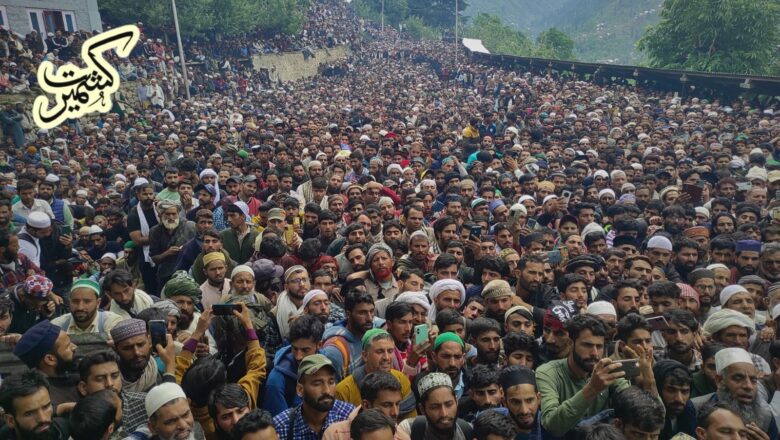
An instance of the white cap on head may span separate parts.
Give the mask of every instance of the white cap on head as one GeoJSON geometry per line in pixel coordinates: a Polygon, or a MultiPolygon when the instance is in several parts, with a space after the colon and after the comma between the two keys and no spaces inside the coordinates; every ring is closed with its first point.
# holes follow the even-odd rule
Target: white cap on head
{"type": "Polygon", "coordinates": [[[648,241],[647,248],[650,249],[662,249],[672,252],[673,248],[671,241],[667,238],[663,236],[654,236],[648,241]]]}
{"type": "Polygon", "coordinates": [[[750,355],[747,351],[741,348],[733,347],[722,349],[715,354],[716,372],[718,375],[722,375],[723,371],[730,366],[737,363],[745,363],[753,365],[754,364],[750,355]]]}
{"type": "Polygon", "coordinates": [[[299,310],[302,314],[309,302],[310,302],[315,298],[319,296],[323,296],[327,299],[328,297],[327,293],[319,289],[315,289],[310,291],[304,296],[302,304],[299,310]]]}
{"type": "Polygon", "coordinates": [[[167,382],[153,387],[147,394],[145,398],[145,408],[147,417],[151,417],[163,406],[177,399],[187,399],[186,395],[183,390],[177,383],[167,382]]]}
{"type": "Polygon", "coordinates": [[[30,227],[38,229],[47,228],[51,226],[51,218],[45,213],[36,211],[29,214],[27,218],[26,223],[30,227]]]}
{"type": "Polygon", "coordinates": [[[101,234],[104,232],[103,229],[96,225],[91,225],[89,228],[89,234],[101,234]]]}
{"type": "Polygon", "coordinates": [[[596,301],[587,306],[587,314],[592,315],[609,315],[617,317],[616,310],[613,304],[609,302],[605,301],[596,301]]]}
{"type": "Polygon", "coordinates": [[[722,307],[728,302],[731,297],[739,293],[750,293],[743,286],[737,285],[730,285],[723,288],[721,292],[719,297],[720,299],[720,303],[722,307]]]}

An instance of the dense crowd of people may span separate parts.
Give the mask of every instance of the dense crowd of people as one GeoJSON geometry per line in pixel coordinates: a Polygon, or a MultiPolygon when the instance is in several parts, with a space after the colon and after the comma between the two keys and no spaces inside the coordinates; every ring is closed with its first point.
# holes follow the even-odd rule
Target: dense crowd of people
{"type": "MultiPolygon", "coordinates": [[[[451,43],[403,40],[389,27],[383,37],[359,42],[352,13],[344,3],[312,1],[311,21],[296,48],[351,42],[354,53],[318,76],[293,82],[275,81],[225,60],[243,57],[242,46],[290,48],[251,38],[187,47],[219,65],[198,71],[193,99],[182,100],[168,46],[146,37],[131,57],[115,61],[125,80],[142,80],[137,105],[116,99],[112,112],[69,122],[48,131],[34,128],[23,103],[0,111],[5,141],[0,154],[0,338],[29,370],[5,375],[0,386],[1,439],[220,439],[345,440],[436,439],[477,440],[628,439],[777,439],[780,414],[780,111],[776,102],[707,99],[476,64],[464,56],[456,66],[451,43]],[[105,349],[81,353],[73,342],[93,333],[107,340],[105,349]]],[[[33,64],[51,53],[23,45],[33,64]]]]}

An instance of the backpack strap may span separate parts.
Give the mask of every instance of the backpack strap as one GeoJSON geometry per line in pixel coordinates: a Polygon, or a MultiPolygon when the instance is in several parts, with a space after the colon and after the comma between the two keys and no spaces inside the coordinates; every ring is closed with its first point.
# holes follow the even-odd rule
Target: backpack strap
{"type": "Polygon", "coordinates": [[[63,324],[61,327],[66,333],[69,328],[71,323],[72,315],[70,314],[65,314],[67,315],[63,315],[64,319],[63,324]]]}
{"type": "Polygon", "coordinates": [[[105,319],[105,312],[99,309],[98,314],[98,326],[97,324],[99,334],[104,335],[105,333],[104,329],[105,319]]]}
{"type": "Polygon", "coordinates": [[[343,336],[338,335],[330,338],[331,344],[337,348],[341,353],[342,357],[344,361],[342,369],[342,377],[348,377],[349,366],[351,362],[351,358],[349,348],[344,340],[343,336]]]}
{"type": "Polygon", "coordinates": [[[473,437],[473,429],[471,424],[464,420],[460,418],[457,418],[456,421],[457,425],[464,434],[465,438],[468,439],[472,439],[473,437]]]}
{"type": "Polygon", "coordinates": [[[410,431],[410,436],[411,440],[425,440],[425,436],[426,426],[427,422],[424,416],[418,416],[412,421],[410,431]]]}

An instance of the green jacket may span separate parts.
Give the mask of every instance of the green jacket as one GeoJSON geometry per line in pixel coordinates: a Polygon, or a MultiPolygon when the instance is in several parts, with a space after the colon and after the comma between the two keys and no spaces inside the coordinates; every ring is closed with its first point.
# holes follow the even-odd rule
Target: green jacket
{"type": "Polygon", "coordinates": [[[254,245],[258,232],[254,230],[250,229],[248,233],[244,236],[242,241],[239,244],[239,238],[237,233],[233,228],[229,228],[222,231],[221,235],[223,239],[223,249],[230,255],[231,259],[240,265],[246,263],[251,258],[254,253],[254,245]]]}

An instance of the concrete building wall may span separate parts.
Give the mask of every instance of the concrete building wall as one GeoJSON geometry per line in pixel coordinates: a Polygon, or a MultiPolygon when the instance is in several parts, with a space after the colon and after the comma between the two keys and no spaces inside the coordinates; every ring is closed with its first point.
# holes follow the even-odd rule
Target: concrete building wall
{"type": "MultiPolygon", "coordinates": [[[[98,8],[97,0],[0,0],[0,8],[4,13],[4,18],[7,22],[7,27],[18,34],[25,35],[32,30],[30,15],[30,10],[45,11],[54,11],[69,12],[73,14],[75,30],[103,31],[98,8]]],[[[39,20],[41,27],[45,25],[39,20]]]]}

